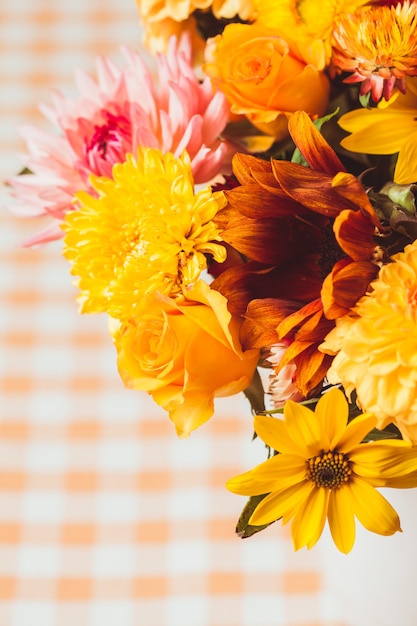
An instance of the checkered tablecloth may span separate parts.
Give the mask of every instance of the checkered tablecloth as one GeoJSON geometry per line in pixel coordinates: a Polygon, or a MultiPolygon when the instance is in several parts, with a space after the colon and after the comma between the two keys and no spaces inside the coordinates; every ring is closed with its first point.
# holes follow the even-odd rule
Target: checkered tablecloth
{"type": "MultiPolygon", "coordinates": [[[[276,524],[252,539],[240,540],[234,534],[235,522],[245,500],[224,490],[226,479],[264,459],[264,451],[251,441],[251,421],[247,401],[241,396],[218,402],[216,416],[187,440],[178,440],[166,415],[145,395],[124,389],[117,375],[114,350],[106,330],[105,316],[78,316],[67,263],[60,255],[60,242],[37,250],[20,249],[19,244],[39,226],[13,217],[2,208],[0,228],[0,626],[395,626],[416,626],[417,610],[413,597],[417,570],[417,511],[415,491],[395,495],[406,532],[390,539],[359,533],[358,544],[350,556],[339,555],[327,535],[312,552],[293,553],[288,530],[276,524]]],[[[45,125],[37,109],[38,101],[48,101],[48,91],[56,86],[69,95],[75,92],[71,78],[75,66],[92,71],[96,53],[107,53],[117,60],[119,44],[139,47],[141,36],[134,0],[0,0],[0,168],[3,179],[22,166],[15,153],[24,147],[15,130],[19,123],[45,125]]]]}

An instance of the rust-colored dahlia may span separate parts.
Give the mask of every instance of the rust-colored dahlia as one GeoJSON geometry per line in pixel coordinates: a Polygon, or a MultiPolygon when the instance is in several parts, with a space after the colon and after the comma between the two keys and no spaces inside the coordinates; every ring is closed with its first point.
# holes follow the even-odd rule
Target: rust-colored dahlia
{"type": "Polygon", "coordinates": [[[232,168],[240,185],[226,192],[228,205],[216,218],[221,224],[222,238],[242,255],[246,262],[228,268],[217,277],[212,285],[228,298],[231,310],[245,317],[241,339],[244,348],[264,348],[284,339],[289,345],[277,369],[288,363],[296,364],[296,385],[305,397],[313,392],[324,378],[333,357],[318,351],[317,347],[334,325],[334,320],[348,311],[366,291],[369,284],[377,275],[379,268],[376,258],[377,242],[375,238],[380,227],[380,222],[359,180],[347,172],[337,156],[305,113],[300,111],[290,118],[289,131],[308,166],[293,162],[272,159],[268,162],[252,156],[236,154],[232,168]]]}

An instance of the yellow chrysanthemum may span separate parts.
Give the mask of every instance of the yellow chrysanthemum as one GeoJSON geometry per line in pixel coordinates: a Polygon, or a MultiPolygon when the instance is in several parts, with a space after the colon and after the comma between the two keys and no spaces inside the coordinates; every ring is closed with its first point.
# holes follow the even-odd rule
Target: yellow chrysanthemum
{"type": "Polygon", "coordinates": [[[159,52],[166,51],[169,39],[173,35],[179,36],[183,32],[187,31],[192,35],[194,52],[202,51],[205,43],[199,31],[196,16],[199,11],[202,22],[206,13],[208,13],[208,21],[211,13],[217,20],[233,18],[237,16],[243,20],[250,20],[253,16],[254,10],[252,0],[172,0],[168,2],[162,2],[158,0],[136,0],[137,6],[145,36],[145,43],[152,52],[159,52]]]}
{"type": "Polygon", "coordinates": [[[348,553],[355,542],[355,516],[367,530],[383,535],[390,535],[401,530],[397,513],[375,487],[388,487],[407,488],[417,486],[417,449],[407,442],[399,440],[386,440],[361,443],[365,435],[374,428],[377,419],[369,414],[362,415],[348,423],[348,405],[344,394],[335,387],[321,397],[314,412],[302,405],[288,400],[284,408],[284,420],[262,415],[255,416],[255,430],[267,445],[280,452],[252,470],[228,481],[227,488],[237,494],[251,496],[268,494],[258,505],[249,520],[249,525],[265,525],[281,518],[283,524],[292,520],[292,537],[295,551],[305,546],[311,548],[320,538],[327,518],[334,542],[340,551],[348,553]]]}
{"type": "Polygon", "coordinates": [[[358,8],[366,4],[367,0],[323,0],[318,8],[316,0],[259,0],[255,0],[255,6],[257,13],[256,21],[274,30],[280,36],[297,48],[302,59],[307,63],[311,63],[319,69],[323,69],[330,61],[331,53],[331,37],[334,26],[341,16],[352,13],[358,8]]]}
{"type": "Polygon", "coordinates": [[[363,108],[351,111],[342,116],[339,121],[340,126],[351,134],[341,141],[341,146],[350,151],[371,154],[393,154],[399,152],[394,174],[394,181],[398,184],[410,184],[417,181],[417,78],[407,79],[407,87],[405,95],[397,91],[387,103],[383,99],[376,108],[367,109],[363,108]]]}
{"type": "Polygon", "coordinates": [[[125,162],[114,166],[113,178],[93,177],[91,182],[99,197],[94,197],[83,191],[77,194],[77,209],[68,213],[63,224],[66,235],[64,241],[64,255],[73,264],[71,273],[79,277],[78,283],[83,312],[106,312],[117,318],[133,317],[136,305],[146,293],[157,291],[174,297],[196,281],[206,266],[206,253],[211,254],[215,260],[221,262],[225,260],[225,248],[214,241],[221,241],[219,230],[212,220],[226,202],[222,192],[213,193],[208,187],[195,194],[189,157],[185,152],[180,159],[169,153],[164,155],[157,149],[141,148],[136,159],[130,154],[125,162]]]}
{"type": "Polygon", "coordinates": [[[353,315],[338,319],[336,329],[330,332],[321,348],[325,352],[336,354],[328,374],[330,382],[341,382],[349,394],[356,389],[358,402],[364,410],[373,412],[378,418],[377,427],[382,428],[392,422],[396,424],[405,438],[417,444],[417,241],[393,257],[393,262],[381,268],[378,278],[371,285],[372,291],[361,299],[353,310],[353,315]]]}
{"type": "Polygon", "coordinates": [[[374,6],[350,16],[342,16],[333,34],[333,52],[332,61],[335,67],[342,71],[353,72],[344,82],[350,83],[361,82],[360,93],[364,95],[370,92],[374,101],[378,102],[382,96],[387,100],[391,97],[394,87],[398,87],[401,91],[405,92],[405,77],[417,75],[417,37],[416,33],[417,5],[406,0],[404,3],[393,6],[374,6]]]}

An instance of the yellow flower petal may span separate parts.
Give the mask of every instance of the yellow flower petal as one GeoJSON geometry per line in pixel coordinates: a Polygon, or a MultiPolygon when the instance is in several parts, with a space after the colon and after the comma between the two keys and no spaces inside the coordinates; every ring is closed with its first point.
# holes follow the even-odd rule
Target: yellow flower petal
{"type": "Polygon", "coordinates": [[[348,484],[344,488],[349,490],[353,510],[355,515],[363,526],[369,531],[386,536],[391,535],[398,531],[401,531],[399,518],[396,512],[386,499],[368,483],[361,479],[355,477],[355,480],[348,484]]]}
{"type": "Polygon", "coordinates": [[[306,498],[303,504],[295,513],[292,525],[292,538],[295,551],[305,546],[310,549],[316,544],[322,533],[327,515],[330,490],[322,488],[314,488],[306,498]]]}
{"type": "Polygon", "coordinates": [[[340,438],[335,444],[338,449],[342,450],[346,453],[350,453],[351,449],[357,447],[368,433],[370,433],[377,423],[377,419],[373,414],[366,413],[354,418],[347,426],[340,438]]]}
{"type": "Polygon", "coordinates": [[[352,450],[349,456],[355,473],[368,481],[372,480],[373,485],[394,487],[392,486],[407,488],[417,486],[417,448],[412,446],[407,442],[400,440],[394,440],[390,441],[378,441],[367,444],[363,444],[352,450]]]}
{"type": "Polygon", "coordinates": [[[255,433],[271,448],[282,453],[293,454],[297,454],[300,450],[298,442],[293,440],[289,435],[287,431],[287,425],[282,419],[261,415],[255,415],[254,422],[255,433]]]}
{"type": "Polygon", "coordinates": [[[229,490],[240,495],[259,495],[275,491],[282,491],[290,487],[303,481],[306,475],[306,464],[300,457],[288,455],[275,455],[249,472],[244,473],[227,481],[226,486],[229,490]]]}
{"type": "Polygon", "coordinates": [[[315,413],[306,407],[290,400],[285,403],[284,409],[285,423],[286,423],[288,435],[299,448],[300,452],[303,451],[306,459],[319,453],[320,450],[324,448],[322,439],[323,433],[318,418],[315,413]]]}
{"type": "Polygon", "coordinates": [[[357,152],[361,152],[371,154],[391,154],[397,152],[401,149],[403,143],[416,128],[413,118],[407,115],[401,116],[397,114],[387,114],[385,112],[378,117],[378,109],[373,109],[368,111],[366,110],[359,112],[363,116],[367,113],[377,112],[373,118],[369,117],[365,126],[365,118],[359,122],[359,114],[357,119],[358,123],[351,123],[351,119],[347,125],[343,116],[339,122],[341,126],[347,130],[353,129],[352,134],[342,140],[341,144],[345,149],[357,152]],[[354,131],[355,126],[360,129],[354,131]]]}
{"type": "Polygon", "coordinates": [[[339,550],[346,554],[352,549],[355,539],[356,532],[354,515],[352,511],[350,493],[343,487],[331,491],[329,500],[328,513],[328,518],[331,534],[334,542],[339,550]]]}
{"type": "Polygon", "coordinates": [[[394,173],[394,181],[398,184],[410,184],[417,181],[417,132],[410,133],[401,146],[394,173]]]}
{"type": "Polygon", "coordinates": [[[333,449],[337,445],[346,428],[348,417],[348,405],[345,396],[341,390],[334,387],[322,396],[316,407],[316,414],[322,424],[323,435],[322,436],[322,442],[324,450],[333,449]]]}
{"type": "Polygon", "coordinates": [[[304,503],[309,494],[315,487],[309,480],[302,483],[296,484],[281,492],[276,493],[272,493],[262,500],[255,510],[250,519],[248,524],[255,525],[261,525],[268,524],[282,518],[284,523],[290,520],[298,509],[304,507],[304,503]]]}

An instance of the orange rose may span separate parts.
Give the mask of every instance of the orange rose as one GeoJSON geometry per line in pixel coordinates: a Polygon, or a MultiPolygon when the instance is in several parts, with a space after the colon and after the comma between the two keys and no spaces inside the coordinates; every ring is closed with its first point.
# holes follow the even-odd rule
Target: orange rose
{"type": "Polygon", "coordinates": [[[208,40],[206,51],[206,62],[203,66],[203,70],[212,80],[214,86],[224,93],[231,104],[231,109],[233,113],[246,115],[255,126],[279,139],[283,138],[287,133],[287,120],[290,114],[298,110],[304,110],[311,116],[320,116],[326,111],[329,95],[329,81],[324,73],[311,64],[307,64],[293,54],[287,42],[264,27],[256,24],[228,24],[222,34],[208,40]]]}
{"type": "Polygon", "coordinates": [[[153,396],[154,401],[168,411],[179,436],[184,437],[211,417],[214,411],[214,397],[229,396],[244,390],[250,383],[258,361],[259,354],[258,350],[242,351],[239,340],[240,321],[228,312],[226,299],[220,293],[213,290],[203,281],[199,281],[187,294],[186,298],[171,299],[154,292],[142,300],[136,319],[126,324],[119,323],[112,331],[118,355],[118,366],[121,377],[127,387],[148,392],[153,396]]]}

